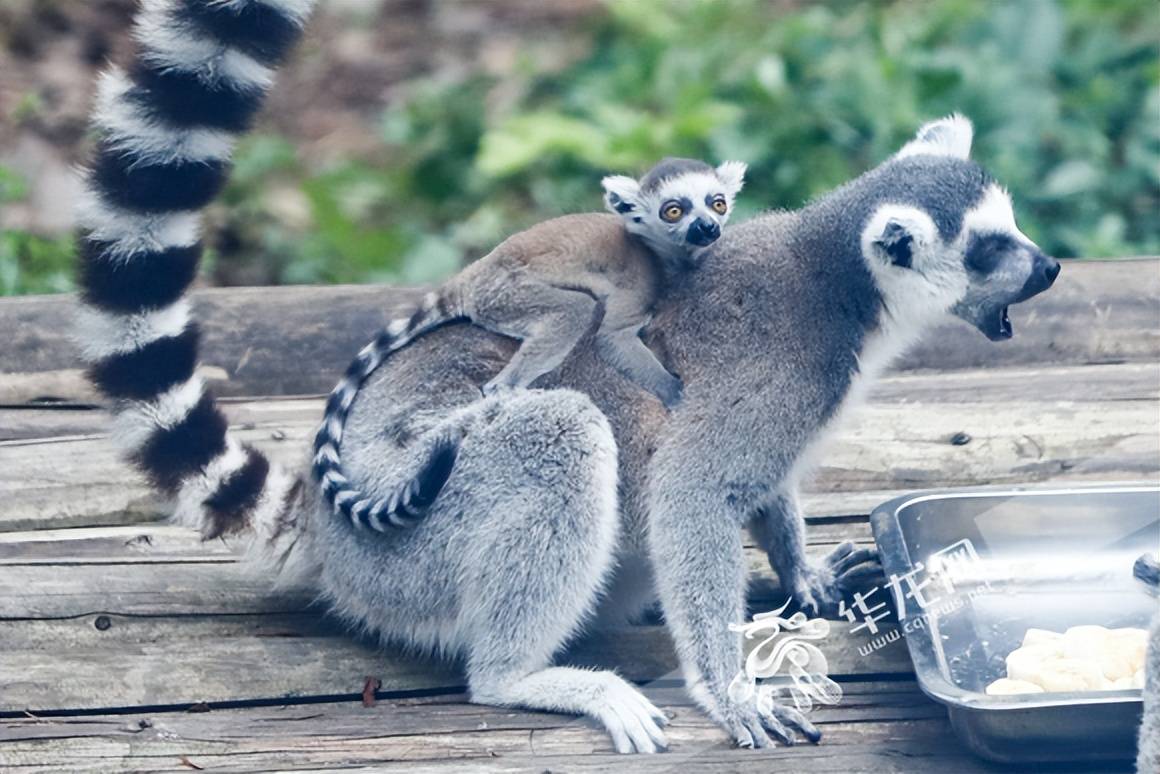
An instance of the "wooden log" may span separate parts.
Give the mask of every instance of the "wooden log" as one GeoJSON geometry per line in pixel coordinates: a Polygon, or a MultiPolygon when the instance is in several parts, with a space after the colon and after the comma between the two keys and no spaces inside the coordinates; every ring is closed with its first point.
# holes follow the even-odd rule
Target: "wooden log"
{"type": "MultiPolygon", "coordinates": [[[[886,379],[871,403],[854,411],[824,453],[822,466],[807,489],[830,494],[807,503],[807,511],[820,515],[863,513],[884,499],[878,493],[927,487],[1099,479],[1156,480],[1160,466],[1160,435],[1156,433],[1157,397],[1160,392],[1160,365],[1135,363],[1109,366],[998,370],[898,376],[886,379]],[[970,438],[964,446],[950,442],[962,432],[970,438]]],[[[7,505],[0,513],[0,532],[44,528],[128,524],[158,519],[166,510],[135,473],[119,462],[109,441],[96,432],[84,435],[0,441],[0,496],[7,505]]],[[[319,400],[240,401],[226,406],[240,436],[288,465],[302,461],[321,409],[319,400]]],[[[95,412],[87,429],[103,432],[107,420],[95,412]]]]}
{"type": "MultiPolygon", "coordinates": [[[[410,308],[422,296],[423,289],[348,286],[211,289],[193,294],[205,335],[203,361],[217,379],[215,391],[226,396],[323,394],[329,391],[352,358],[384,322],[410,308]]],[[[1068,262],[1053,290],[1013,309],[1015,339],[994,345],[964,323],[950,321],[924,338],[924,342],[899,363],[899,370],[976,368],[1013,365],[1154,362],[1160,352],[1160,318],[1155,299],[1160,296],[1160,261],[1152,259],[1130,261],[1068,262]]],[[[6,299],[0,303],[0,328],[8,333],[7,345],[0,353],[0,406],[46,401],[92,402],[93,394],[81,375],[68,324],[76,305],[71,295],[6,299]]]]}

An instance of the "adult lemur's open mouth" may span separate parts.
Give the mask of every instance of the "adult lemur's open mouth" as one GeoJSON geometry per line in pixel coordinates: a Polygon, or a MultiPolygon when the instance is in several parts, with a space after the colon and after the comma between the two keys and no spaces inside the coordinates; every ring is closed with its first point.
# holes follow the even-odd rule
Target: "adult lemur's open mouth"
{"type": "Polygon", "coordinates": [[[1009,316],[1009,306],[1002,306],[989,313],[985,316],[978,327],[990,340],[995,341],[1010,339],[1013,335],[1013,328],[1009,316]]]}

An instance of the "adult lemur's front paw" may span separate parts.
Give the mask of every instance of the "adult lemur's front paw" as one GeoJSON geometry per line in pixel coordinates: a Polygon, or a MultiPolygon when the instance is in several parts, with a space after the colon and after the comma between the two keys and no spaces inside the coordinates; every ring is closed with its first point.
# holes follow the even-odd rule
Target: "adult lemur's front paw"
{"type": "Polygon", "coordinates": [[[838,618],[840,600],[852,598],[853,593],[870,585],[875,581],[884,582],[883,570],[879,562],[877,550],[873,548],[859,548],[851,542],[845,542],[840,545],[817,565],[806,568],[797,579],[792,590],[794,599],[804,611],[812,617],[838,618]]]}
{"type": "Polygon", "coordinates": [[[772,746],[774,740],[785,746],[795,745],[795,732],[800,733],[813,744],[821,739],[821,732],[800,712],[794,708],[776,704],[760,707],[755,701],[735,702],[729,699],[716,713],[718,720],[732,736],[738,747],[747,748],[762,748],[772,746]]]}

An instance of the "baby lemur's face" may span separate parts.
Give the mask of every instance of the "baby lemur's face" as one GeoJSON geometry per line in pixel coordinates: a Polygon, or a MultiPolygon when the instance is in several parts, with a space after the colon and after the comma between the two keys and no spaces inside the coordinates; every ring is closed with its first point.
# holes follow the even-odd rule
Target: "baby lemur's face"
{"type": "Polygon", "coordinates": [[[638,181],[626,176],[612,176],[604,178],[605,202],[608,209],[622,217],[628,230],[644,239],[654,251],[667,258],[687,258],[716,241],[732,210],[735,196],[742,188],[746,165],[737,161],[726,162],[715,168],[698,160],[665,158],[638,181]]]}

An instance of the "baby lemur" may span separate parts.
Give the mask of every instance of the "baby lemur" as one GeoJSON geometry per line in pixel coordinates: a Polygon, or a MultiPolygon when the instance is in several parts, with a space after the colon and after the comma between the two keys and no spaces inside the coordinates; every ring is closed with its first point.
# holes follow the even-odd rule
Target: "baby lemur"
{"type": "MultiPolygon", "coordinates": [[[[365,380],[388,355],[436,327],[462,318],[493,332],[521,340],[521,345],[506,366],[481,389],[485,395],[531,385],[535,380],[558,367],[590,329],[599,310],[603,312],[594,340],[601,357],[628,379],[655,395],[670,408],[679,402],[682,387],[679,378],[668,372],[639,336],[662,289],[671,279],[695,266],[703,248],[717,241],[743,183],[746,164],[732,160],[715,168],[697,159],[665,158],[638,180],[623,175],[603,179],[606,206],[617,216],[596,214],[568,215],[542,223],[510,238],[429,295],[409,318],[395,319],[358,355],[330,397],[315,443],[314,473],[330,503],[357,522],[381,530],[386,522],[401,527],[417,516],[424,502],[419,486],[375,501],[348,484],[341,470],[339,447],[347,414],[365,380]]],[[[431,456],[439,463],[427,474],[439,477],[448,472],[451,461],[445,452],[431,456]]]]}

